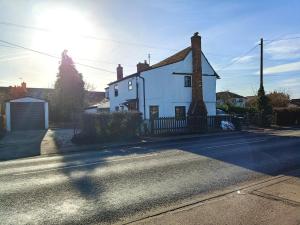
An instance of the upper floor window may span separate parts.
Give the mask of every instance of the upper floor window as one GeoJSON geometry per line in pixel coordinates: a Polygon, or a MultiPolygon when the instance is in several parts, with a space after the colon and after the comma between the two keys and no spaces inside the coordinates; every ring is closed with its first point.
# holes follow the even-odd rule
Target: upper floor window
{"type": "Polygon", "coordinates": [[[114,88],[114,96],[118,96],[118,85],[115,85],[114,88]]]}
{"type": "Polygon", "coordinates": [[[105,98],[109,99],[109,88],[106,88],[105,91],[105,98]]]}
{"type": "Polygon", "coordinates": [[[129,80],[128,83],[128,89],[130,90],[134,89],[133,88],[132,80],[129,80]]]}
{"type": "Polygon", "coordinates": [[[185,119],[186,115],[186,110],[185,106],[175,106],[175,119],[179,120],[184,119],[185,119]]]}
{"type": "Polygon", "coordinates": [[[184,87],[191,87],[191,76],[184,76],[184,87]]]}

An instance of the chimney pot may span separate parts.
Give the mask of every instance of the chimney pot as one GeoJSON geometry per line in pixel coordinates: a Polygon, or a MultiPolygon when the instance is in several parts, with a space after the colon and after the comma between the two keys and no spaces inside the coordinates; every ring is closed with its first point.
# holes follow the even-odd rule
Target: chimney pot
{"type": "Polygon", "coordinates": [[[137,65],[137,72],[141,72],[146,70],[150,68],[149,63],[148,65],[147,60],[144,60],[144,63],[139,62],[137,65]]]}

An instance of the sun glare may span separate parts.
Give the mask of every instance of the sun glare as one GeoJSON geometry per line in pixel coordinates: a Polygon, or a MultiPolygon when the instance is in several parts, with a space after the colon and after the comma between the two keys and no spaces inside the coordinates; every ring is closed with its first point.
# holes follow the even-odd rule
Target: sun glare
{"type": "Polygon", "coordinates": [[[48,10],[50,9],[40,12],[37,18],[36,26],[45,29],[45,31],[36,30],[33,36],[32,44],[32,48],[56,55],[60,54],[64,49],[68,49],[68,50],[72,57],[78,58],[87,57],[91,58],[97,54],[96,50],[99,44],[100,43],[94,43],[94,41],[84,38],[83,36],[93,35],[95,29],[92,23],[89,19],[79,12],[73,10],[62,8],[48,10]]]}

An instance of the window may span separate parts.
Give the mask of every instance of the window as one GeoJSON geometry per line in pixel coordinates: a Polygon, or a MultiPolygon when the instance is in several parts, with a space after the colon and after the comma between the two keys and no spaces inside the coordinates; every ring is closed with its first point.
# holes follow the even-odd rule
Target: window
{"type": "Polygon", "coordinates": [[[119,106],[116,106],[115,109],[116,112],[120,111],[119,110],[119,106]]]}
{"type": "Polygon", "coordinates": [[[184,119],[185,119],[186,115],[186,111],[185,106],[175,106],[175,119],[179,120],[184,119]]]}
{"type": "Polygon", "coordinates": [[[109,88],[106,88],[105,91],[105,98],[109,99],[109,88]]]}
{"type": "Polygon", "coordinates": [[[118,85],[115,85],[114,88],[114,93],[115,97],[118,96],[118,85]]]}
{"type": "Polygon", "coordinates": [[[184,76],[184,87],[191,87],[191,76],[184,76]]]}
{"type": "Polygon", "coordinates": [[[122,106],[124,105],[120,106],[120,111],[124,111],[124,106],[122,106]]]}
{"type": "Polygon", "coordinates": [[[128,89],[131,90],[133,89],[132,80],[129,80],[128,83],[128,89]]]}
{"type": "Polygon", "coordinates": [[[159,118],[159,107],[157,106],[151,106],[149,107],[150,115],[150,119],[155,119],[159,118]]]}

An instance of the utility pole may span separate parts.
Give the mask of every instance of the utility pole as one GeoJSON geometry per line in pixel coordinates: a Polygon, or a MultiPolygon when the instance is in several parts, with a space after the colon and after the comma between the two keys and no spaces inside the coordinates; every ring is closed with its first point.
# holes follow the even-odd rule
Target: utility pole
{"type": "Polygon", "coordinates": [[[150,60],[151,56],[149,52],[148,57],[148,63],[150,67],[150,60]]]}
{"type": "Polygon", "coordinates": [[[260,43],[261,50],[260,51],[260,88],[263,88],[263,38],[261,38],[260,43]]]}

